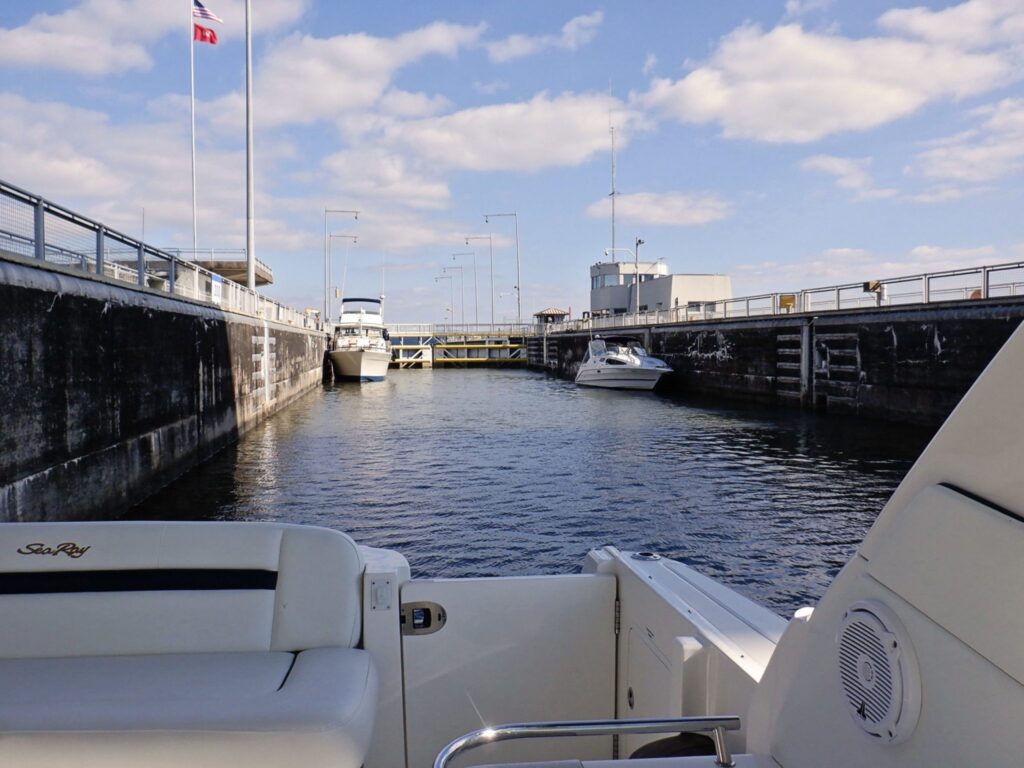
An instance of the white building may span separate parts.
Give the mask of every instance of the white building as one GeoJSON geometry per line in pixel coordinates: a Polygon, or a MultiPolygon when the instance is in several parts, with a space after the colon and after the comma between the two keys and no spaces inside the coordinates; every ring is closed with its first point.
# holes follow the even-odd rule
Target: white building
{"type": "Polygon", "coordinates": [[[669,274],[667,264],[659,262],[599,262],[590,268],[591,282],[591,316],[596,317],[636,312],[657,311],[687,306],[691,302],[711,302],[732,298],[730,276],[713,274],[669,274]],[[636,281],[639,276],[639,303],[637,297],[636,281]]]}

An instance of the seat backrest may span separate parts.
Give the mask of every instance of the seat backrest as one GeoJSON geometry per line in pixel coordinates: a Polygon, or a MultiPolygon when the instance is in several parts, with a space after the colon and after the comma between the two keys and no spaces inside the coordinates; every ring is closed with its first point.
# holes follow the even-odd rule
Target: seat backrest
{"type": "Polygon", "coordinates": [[[294,651],[326,646],[351,647],[358,643],[361,629],[361,588],[363,565],[358,548],[348,536],[330,529],[269,523],[203,522],[89,522],[85,523],[9,523],[0,527],[0,658],[272,650],[294,651]]]}

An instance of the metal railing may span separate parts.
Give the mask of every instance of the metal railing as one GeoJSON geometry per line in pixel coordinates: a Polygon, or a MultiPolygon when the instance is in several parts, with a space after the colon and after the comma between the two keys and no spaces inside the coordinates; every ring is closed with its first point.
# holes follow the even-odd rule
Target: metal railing
{"type": "Polygon", "coordinates": [[[0,254],[6,253],[78,270],[88,275],[101,276],[140,287],[217,306],[224,310],[301,327],[322,330],[318,315],[292,309],[180,257],[173,251],[157,248],[0,180],[0,254]]]}
{"type": "Polygon", "coordinates": [[[683,717],[675,718],[541,722],[498,725],[470,732],[450,742],[435,758],[432,768],[445,768],[458,755],[473,748],[505,740],[551,737],[573,737],[624,734],[691,733],[710,733],[715,747],[715,765],[726,767],[735,765],[725,740],[725,731],[740,729],[740,718],[736,716],[720,716],[716,717],[683,717]]]}
{"type": "MultiPolygon", "coordinates": [[[[244,262],[246,257],[246,248],[229,248],[186,249],[174,247],[162,247],[163,252],[174,254],[179,260],[198,262],[244,262]]],[[[257,272],[261,272],[269,276],[272,283],[273,271],[271,266],[257,258],[255,260],[257,272]]]]}
{"type": "Polygon", "coordinates": [[[394,337],[427,337],[437,335],[443,335],[514,336],[529,336],[535,331],[536,326],[525,324],[450,324],[388,324],[389,333],[394,337]]]}
{"type": "Polygon", "coordinates": [[[871,290],[864,290],[868,284],[862,282],[799,290],[791,293],[777,292],[706,302],[694,302],[670,309],[568,321],[543,326],[546,332],[618,328],[644,325],[769,316],[814,312],[829,312],[872,307],[885,307],[1003,297],[1024,296],[1024,262],[1006,263],[892,278],[870,282],[871,290]],[[994,276],[1005,274],[1017,271],[1016,279],[993,280],[994,276]]]}

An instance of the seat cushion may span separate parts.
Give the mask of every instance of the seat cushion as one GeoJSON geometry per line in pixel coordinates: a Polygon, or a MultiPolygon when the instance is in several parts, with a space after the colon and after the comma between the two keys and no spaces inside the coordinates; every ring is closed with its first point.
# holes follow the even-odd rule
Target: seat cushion
{"type": "Polygon", "coordinates": [[[320,648],[299,652],[179,654],[0,660],[0,731],[5,758],[20,766],[48,765],[267,766],[331,766],[360,768],[372,734],[377,682],[368,652],[346,648],[320,648]]]}

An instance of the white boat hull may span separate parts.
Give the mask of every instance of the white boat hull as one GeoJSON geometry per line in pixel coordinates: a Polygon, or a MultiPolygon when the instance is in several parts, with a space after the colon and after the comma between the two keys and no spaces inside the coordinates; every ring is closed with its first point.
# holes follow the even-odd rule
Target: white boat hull
{"type": "Polygon", "coordinates": [[[383,381],[387,373],[392,354],[387,351],[368,349],[342,349],[331,351],[329,355],[336,379],[352,381],[383,381]]]}
{"type": "Polygon", "coordinates": [[[661,378],[667,371],[662,369],[621,366],[596,366],[581,368],[575,380],[578,385],[613,389],[652,390],[661,378]]]}

